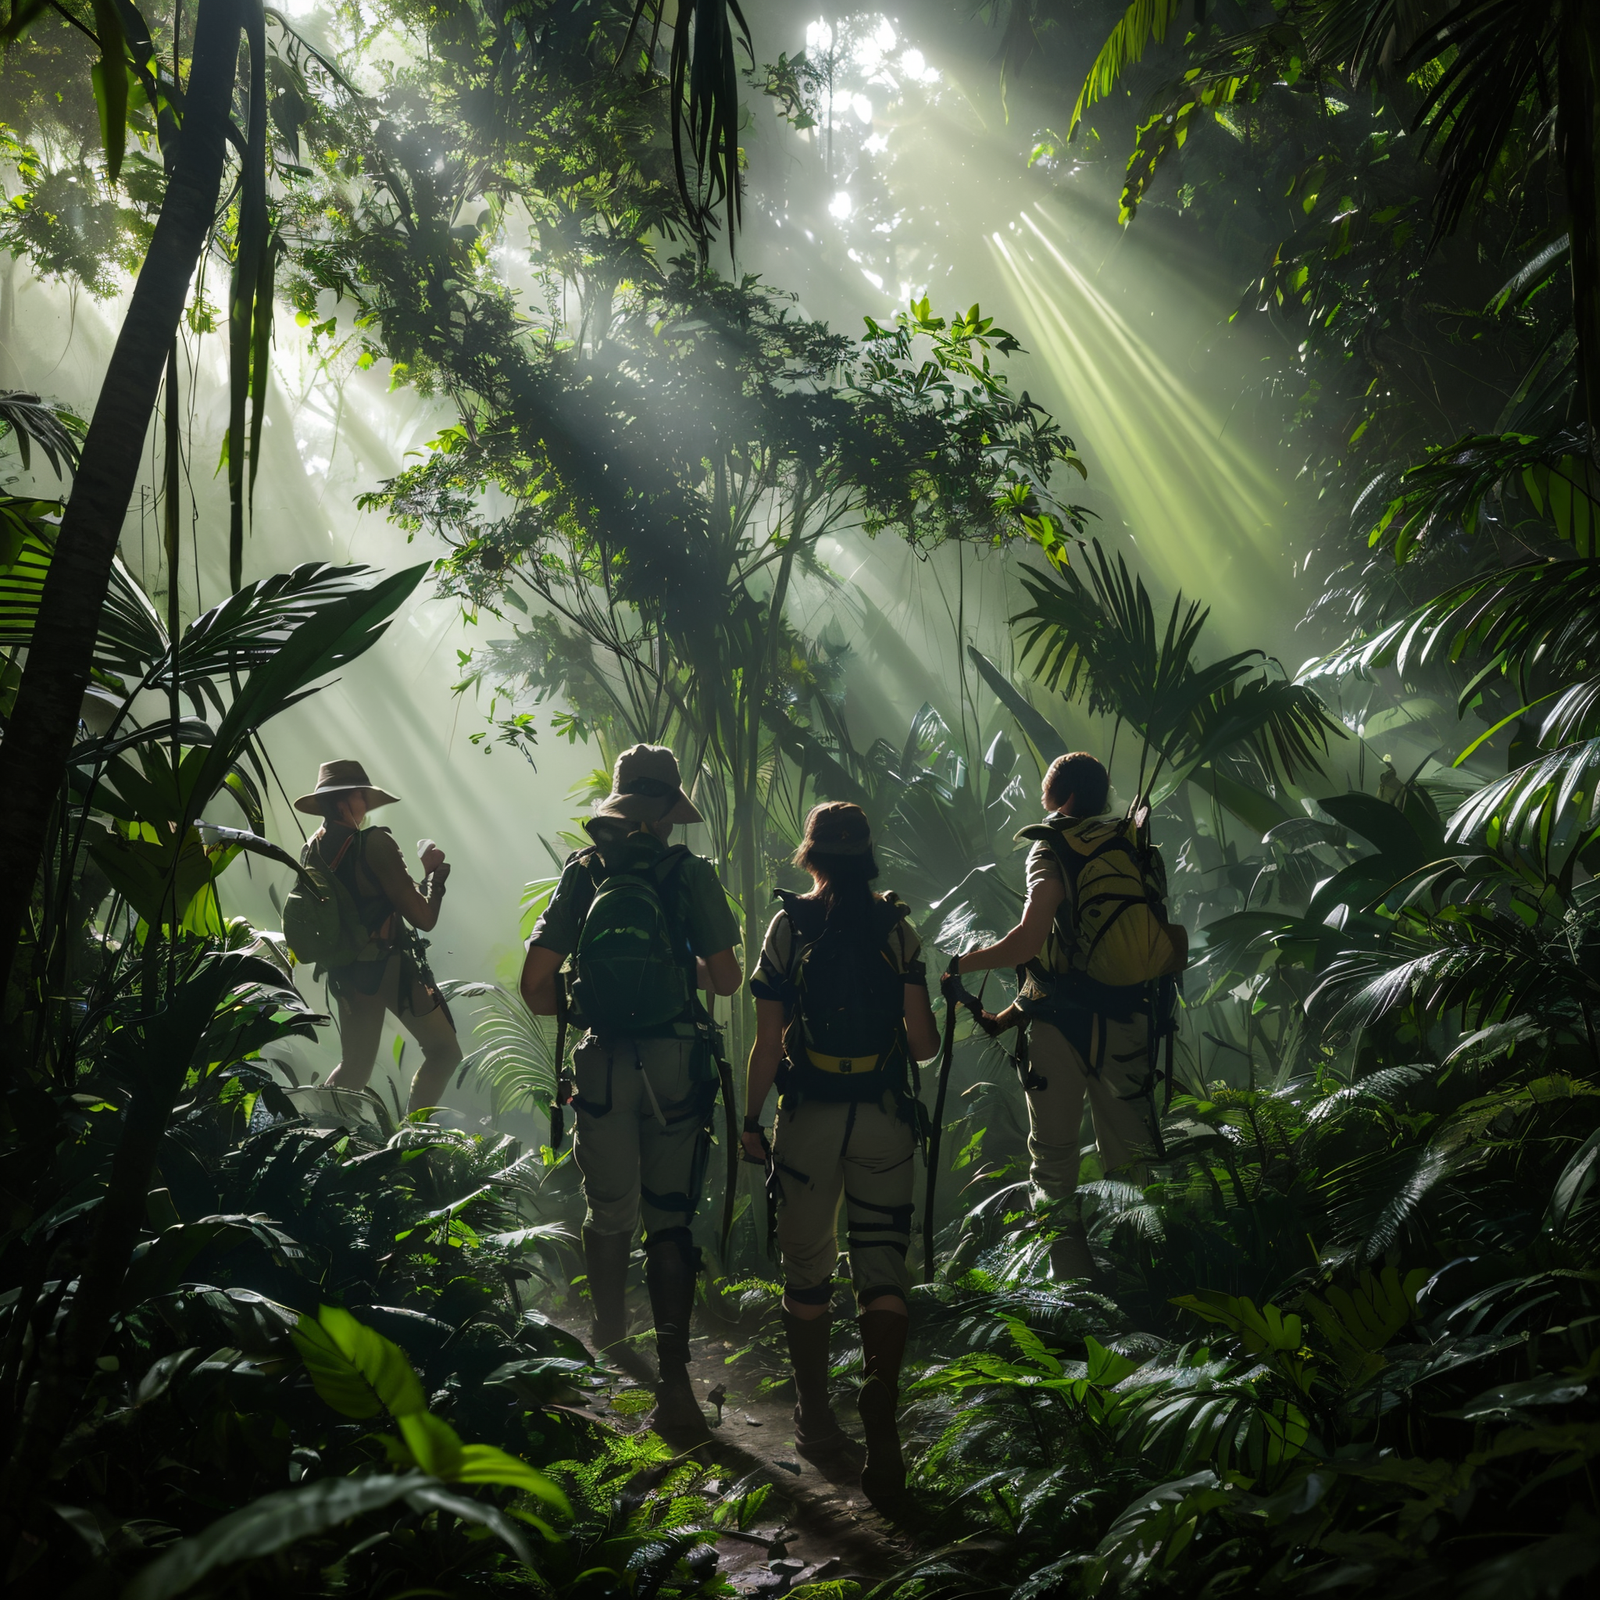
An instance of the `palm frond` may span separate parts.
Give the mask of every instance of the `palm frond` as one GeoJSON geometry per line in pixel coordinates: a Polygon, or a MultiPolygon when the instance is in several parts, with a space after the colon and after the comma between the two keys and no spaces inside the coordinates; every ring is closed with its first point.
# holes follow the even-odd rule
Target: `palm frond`
{"type": "Polygon", "coordinates": [[[1108,97],[1128,70],[1142,59],[1151,42],[1164,42],[1167,32],[1181,5],[1181,0],[1134,0],[1103,43],[1081,88],[1071,116],[1068,138],[1073,137],[1086,112],[1097,102],[1108,97]]]}
{"type": "Polygon", "coordinates": [[[556,1094],[554,1019],[536,1018],[518,996],[494,983],[472,982],[450,985],[450,995],[485,1000],[475,1011],[473,1035],[478,1044],[463,1064],[462,1073],[473,1072],[488,1082],[492,1108],[496,1117],[508,1111],[543,1109],[556,1094]]]}
{"type": "Polygon", "coordinates": [[[1585,676],[1600,647],[1600,557],[1519,564],[1459,583],[1367,638],[1342,647],[1301,673],[1299,682],[1371,672],[1390,666],[1409,676],[1425,669],[1482,657],[1485,664],[1461,691],[1461,711],[1465,711],[1491,673],[1513,677],[1527,701],[1535,666],[1548,678],[1569,680],[1585,676]]]}
{"type": "Polygon", "coordinates": [[[78,462],[81,439],[87,428],[83,420],[58,402],[44,399],[36,393],[21,391],[0,391],[0,424],[10,431],[16,443],[22,467],[27,470],[30,465],[32,446],[39,449],[58,478],[64,475],[64,469],[75,470],[78,462]]]}

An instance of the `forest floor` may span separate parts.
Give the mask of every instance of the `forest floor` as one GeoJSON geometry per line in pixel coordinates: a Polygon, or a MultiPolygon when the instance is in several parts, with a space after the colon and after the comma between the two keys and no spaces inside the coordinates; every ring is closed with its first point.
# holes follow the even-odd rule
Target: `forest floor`
{"type": "MultiPolygon", "coordinates": [[[[753,1527],[718,1539],[719,1572],[740,1594],[774,1600],[805,1584],[853,1579],[867,1588],[903,1567],[919,1553],[919,1543],[905,1526],[885,1519],[867,1500],[854,1473],[822,1470],[795,1450],[792,1397],[757,1394],[762,1374],[754,1362],[727,1362],[739,1345],[714,1339],[695,1338],[690,1376],[710,1426],[711,1438],[696,1454],[728,1472],[730,1481],[768,1482],[773,1488],[753,1527]],[[720,1387],[725,1391],[720,1412],[707,1398],[720,1387]]],[[[614,1405],[610,1425],[629,1432],[643,1426],[644,1389],[631,1378],[620,1378],[606,1397],[614,1405]]],[[[858,1434],[853,1415],[840,1411],[847,1430],[858,1434]]]]}

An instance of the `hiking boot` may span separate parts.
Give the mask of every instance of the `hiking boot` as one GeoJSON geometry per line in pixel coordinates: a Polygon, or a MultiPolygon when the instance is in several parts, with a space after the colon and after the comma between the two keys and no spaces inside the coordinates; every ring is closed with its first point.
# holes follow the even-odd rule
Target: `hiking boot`
{"type": "Polygon", "coordinates": [[[903,1314],[881,1310],[864,1312],[858,1317],[863,1349],[864,1381],[856,1402],[865,1433],[866,1463],[861,1475],[862,1490],[874,1505],[892,1504],[904,1496],[906,1475],[897,1424],[898,1385],[910,1320],[903,1314]]]}
{"type": "Polygon", "coordinates": [[[697,1400],[687,1370],[690,1355],[689,1336],[699,1256],[687,1229],[672,1229],[646,1240],[646,1279],[656,1331],[658,1374],[656,1388],[657,1405],[647,1420],[649,1426],[672,1444],[688,1446],[709,1440],[709,1427],[697,1400]]]}
{"type": "Polygon", "coordinates": [[[601,1234],[585,1228],[582,1239],[594,1317],[590,1339],[596,1355],[610,1361],[641,1382],[650,1382],[654,1376],[647,1358],[628,1340],[625,1301],[626,1279],[632,1244],[631,1235],[601,1234]]]}
{"type": "Polygon", "coordinates": [[[798,1400],[794,1410],[796,1452],[813,1461],[860,1454],[859,1446],[844,1432],[831,1406],[829,1394],[831,1318],[826,1314],[812,1319],[798,1318],[785,1309],[782,1315],[798,1400]]]}
{"type": "Polygon", "coordinates": [[[646,1425],[669,1443],[682,1448],[690,1448],[708,1441],[711,1435],[704,1413],[694,1392],[693,1384],[685,1367],[670,1368],[664,1363],[656,1387],[656,1404],[646,1419],[646,1425]]]}

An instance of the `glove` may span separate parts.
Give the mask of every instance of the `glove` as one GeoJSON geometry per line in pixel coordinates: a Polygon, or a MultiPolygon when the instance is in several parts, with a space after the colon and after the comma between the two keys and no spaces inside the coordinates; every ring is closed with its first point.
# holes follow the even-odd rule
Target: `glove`
{"type": "Polygon", "coordinates": [[[958,969],[959,955],[952,955],[946,968],[940,979],[940,993],[946,1004],[953,1005],[960,1003],[963,997],[963,987],[958,969]]]}

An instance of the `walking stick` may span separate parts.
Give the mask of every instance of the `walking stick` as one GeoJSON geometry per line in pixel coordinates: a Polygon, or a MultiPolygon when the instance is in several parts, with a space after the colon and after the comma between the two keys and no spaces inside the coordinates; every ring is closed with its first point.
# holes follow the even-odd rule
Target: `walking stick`
{"type": "Polygon", "coordinates": [[[724,1111],[725,1189],[720,1236],[720,1253],[725,1260],[733,1226],[742,1148],[737,1125],[732,1068],[722,1047],[722,1033],[715,1021],[714,1010],[697,996],[700,1031],[716,1062],[720,1090],[724,1111]]]}
{"type": "Polygon", "coordinates": [[[559,1153],[564,1136],[563,1087],[564,1056],[568,1024],[565,986],[558,971],[555,977],[556,989],[556,1036],[554,1056],[555,1070],[555,1083],[550,1105],[550,1148],[553,1154],[559,1153]]]}
{"type": "Polygon", "coordinates": [[[943,1114],[953,1056],[958,1004],[946,997],[942,1052],[935,1101],[934,1115],[927,1148],[927,1175],[923,1223],[923,1282],[932,1283],[934,1270],[935,1204],[943,1114]]]}
{"type": "Polygon", "coordinates": [[[724,1057],[719,1045],[717,1049],[717,1063],[724,1109],[724,1140],[726,1148],[726,1179],[720,1239],[721,1254],[725,1262],[734,1219],[742,1145],[736,1125],[733,1078],[731,1066],[724,1057]]]}

